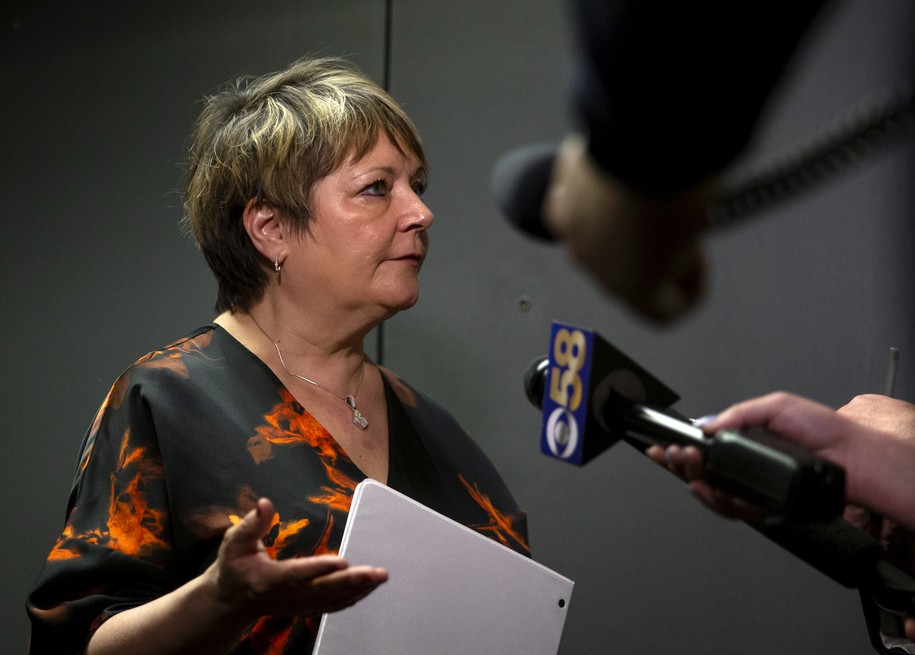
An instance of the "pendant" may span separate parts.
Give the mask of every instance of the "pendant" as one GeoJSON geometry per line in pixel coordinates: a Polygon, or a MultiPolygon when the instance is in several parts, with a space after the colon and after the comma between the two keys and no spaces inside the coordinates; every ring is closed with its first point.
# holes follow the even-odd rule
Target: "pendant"
{"type": "Polygon", "coordinates": [[[353,408],[353,422],[359,429],[365,430],[368,426],[368,421],[362,414],[359,410],[353,408]]]}
{"type": "Polygon", "coordinates": [[[345,398],[346,403],[353,412],[353,422],[359,429],[364,430],[369,426],[368,421],[360,411],[356,407],[356,402],[354,396],[348,394],[345,398]]]}

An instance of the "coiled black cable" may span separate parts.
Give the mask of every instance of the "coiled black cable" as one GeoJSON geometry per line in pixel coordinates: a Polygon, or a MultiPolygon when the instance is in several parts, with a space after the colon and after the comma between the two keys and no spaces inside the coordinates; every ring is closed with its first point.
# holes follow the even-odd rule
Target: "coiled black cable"
{"type": "Polygon", "coordinates": [[[710,226],[714,229],[730,226],[751,215],[794,197],[799,194],[860,166],[886,146],[915,134],[915,95],[910,88],[901,88],[876,97],[866,98],[835,124],[787,153],[746,180],[727,188],[720,198],[708,207],[707,214],[710,226]]]}

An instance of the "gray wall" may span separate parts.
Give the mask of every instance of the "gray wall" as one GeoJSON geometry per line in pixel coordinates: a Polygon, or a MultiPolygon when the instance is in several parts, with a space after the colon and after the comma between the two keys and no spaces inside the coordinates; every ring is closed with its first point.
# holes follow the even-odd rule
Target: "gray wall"
{"type": "MultiPolygon", "coordinates": [[[[579,470],[539,455],[539,415],[524,401],[520,380],[528,361],[546,351],[551,319],[594,327],[680,393],[679,410],[695,416],[779,387],[839,406],[858,393],[882,390],[889,346],[902,348],[896,395],[915,401],[912,148],[900,148],[817,192],[709,240],[713,286],[702,308],[669,330],[647,326],[597,294],[559,251],[518,236],[499,215],[489,195],[489,170],[501,154],[515,146],[559,138],[569,124],[564,96],[569,68],[567,21],[559,1],[393,0],[390,88],[420,126],[433,168],[428,200],[437,217],[419,306],[389,321],[384,331],[385,363],[447,405],[491,456],[528,512],[535,557],[577,581],[561,653],[566,654],[669,650],[700,655],[869,651],[856,597],[739,524],[717,518],[688,497],[679,482],[623,445],[579,470]]],[[[24,652],[28,631],[23,601],[60,527],[79,440],[109,384],[133,359],[210,319],[215,286],[200,256],[178,230],[183,146],[201,96],[238,73],[262,74],[308,52],[348,55],[380,82],[384,73],[386,4],[381,0],[116,3],[60,8],[45,0],[0,10],[0,69],[5,84],[2,195],[6,202],[2,254],[4,368],[0,409],[6,430],[0,484],[7,500],[0,542],[4,580],[0,621],[0,652],[24,652]]],[[[901,0],[854,0],[826,16],[768,113],[747,164],[764,159],[835,118],[864,96],[911,75],[915,5],[901,0]]]]}

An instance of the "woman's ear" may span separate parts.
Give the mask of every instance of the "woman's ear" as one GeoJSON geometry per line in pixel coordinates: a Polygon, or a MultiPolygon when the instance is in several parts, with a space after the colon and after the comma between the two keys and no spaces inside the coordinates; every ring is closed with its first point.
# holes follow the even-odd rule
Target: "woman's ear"
{"type": "Polygon", "coordinates": [[[244,228],[256,249],[271,262],[282,261],[286,255],[286,249],[285,232],[278,213],[272,205],[252,199],[247,204],[242,215],[244,228]]]}

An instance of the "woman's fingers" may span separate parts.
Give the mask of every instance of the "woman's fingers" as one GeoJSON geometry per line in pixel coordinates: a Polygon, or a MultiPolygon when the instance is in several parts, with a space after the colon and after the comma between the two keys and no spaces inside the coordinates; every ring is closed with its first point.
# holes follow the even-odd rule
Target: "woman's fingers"
{"type": "Polygon", "coordinates": [[[275,582],[263,602],[269,606],[275,606],[280,613],[313,615],[337,611],[353,605],[373,591],[388,578],[387,571],[378,567],[360,566],[349,567],[345,560],[334,556],[316,556],[276,562],[271,578],[275,576],[275,582]]]}
{"type": "Polygon", "coordinates": [[[304,614],[313,615],[341,610],[354,604],[368,595],[389,578],[386,569],[366,565],[350,567],[347,561],[335,555],[324,555],[276,560],[270,558],[262,541],[271,529],[274,519],[274,507],[268,499],[262,498],[257,502],[257,506],[226,531],[217,561],[218,579],[224,598],[234,605],[256,606],[261,614],[284,615],[304,614]]]}
{"type": "Polygon", "coordinates": [[[241,521],[227,530],[223,538],[220,556],[226,560],[230,560],[264,550],[263,539],[269,532],[274,514],[274,508],[270,499],[262,498],[257,501],[256,507],[243,517],[241,521]]]}

